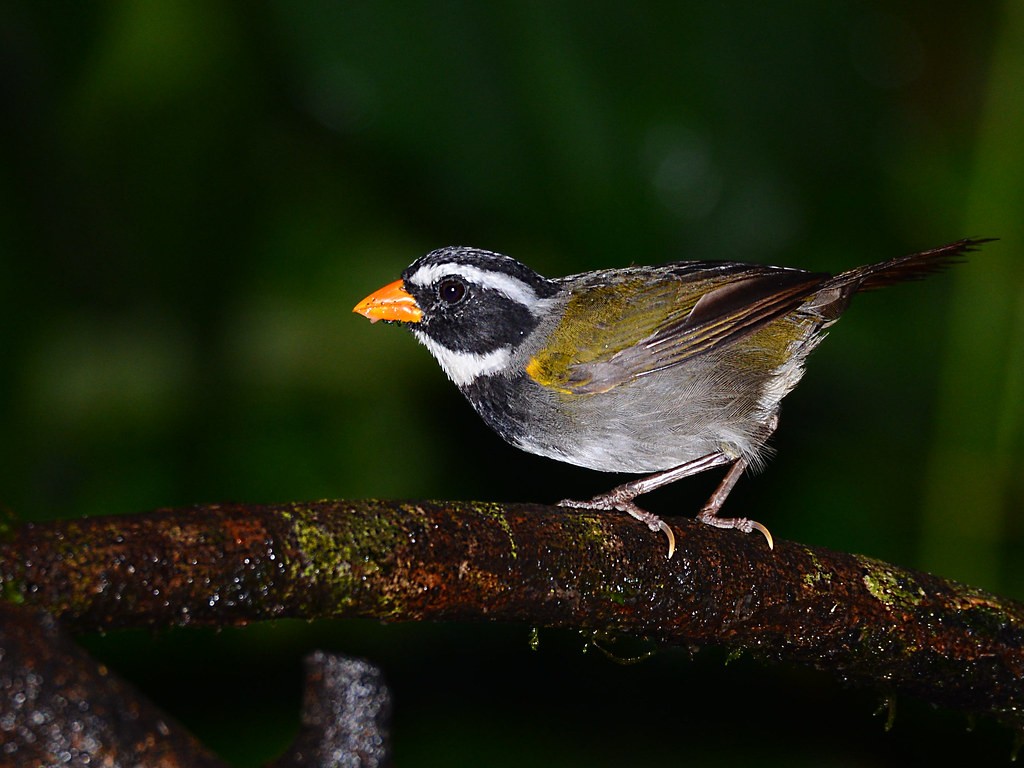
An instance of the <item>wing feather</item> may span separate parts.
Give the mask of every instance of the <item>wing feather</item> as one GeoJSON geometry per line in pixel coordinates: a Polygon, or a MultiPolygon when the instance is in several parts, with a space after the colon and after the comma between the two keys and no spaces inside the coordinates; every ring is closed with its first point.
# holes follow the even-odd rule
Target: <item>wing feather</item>
{"type": "Polygon", "coordinates": [[[681,364],[735,342],[802,305],[828,278],[828,274],[778,268],[727,264],[710,270],[681,269],[645,279],[639,273],[625,284],[586,285],[571,298],[562,319],[545,346],[527,364],[527,373],[540,383],[568,393],[591,394],[606,391],[637,378],[681,364]]]}

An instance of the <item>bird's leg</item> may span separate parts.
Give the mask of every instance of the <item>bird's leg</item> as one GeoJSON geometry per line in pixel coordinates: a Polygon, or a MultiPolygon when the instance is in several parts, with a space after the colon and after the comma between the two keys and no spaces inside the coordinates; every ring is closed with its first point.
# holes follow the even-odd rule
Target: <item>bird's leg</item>
{"type": "Polygon", "coordinates": [[[631,500],[645,494],[689,476],[729,463],[733,460],[721,453],[712,453],[670,469],[636,479],[619,486],[612,490],[595,498],[612,497],[617,499],[624,498],[631,500]]]}
{"type": "MultiPolygon", "coordinates": [[[[747,459],[741,457],[734,462],[719,485],[697,515],[697,519],[706,524],[721,528],[733,528],[748,534],[755,529],[765,537],[770,549],[774,549],[773,537],[767,528],[758,522],[744,518],[719,518],[717,515],[725,501],[749,463],[747,459]]],[[[767,440],[777,427],[778,423],[778,412],[771,416],[766,425],[766,431],[762,441],[767,440]]]]}
{"type": "Polygon", "coordinates": [[[746,533],[756,530],[763,534],[766,539],[770,549],[774,548],[773,537],[767,528],[758,522],[744,518],[719,518],[717,514],[731,491],[749,464],[746,459],[740,458],[735,461],[729,469],[721,482],[697,516],[698,520],[706,524],[720,528],[733,528],[746,533]]]}
{"type": "MultiPolygon", "coordinates": [[[[774,549],[773,537],[767,528],[758,522],[745,518],[721,518],[717,515],[729,494],[749,464],[748,460],[744,458],[739,458],[732,465],[719,485],[697,515],[697,519],[706,524],[720,528],[733,528],[748,534],[755,529],[765,537],[770,549],[774,549]]],[[[777,427],[778,423],[778,412],[771,416],[766,425],[766,429],[762,442],[767,440],[777,427]]]]}
{"type": "MultiPolygon", "coordinates": [[[[633,500],[639,496],[688,476],[728,463],[730,458],[721,453],[712,453],[679,466],[620,485],[608,492],[597,496],[587,501],[563,500],[559,502],[559,506],[580,508],[623,511],[647,525],[653,531],[662,531],[669,541],[668,558],[671,559],[675,550],[675,537],[670,527],[658,516],[639,507],[633,500]]],[[[728,488],[722,498],[722,502],[728,493],[728,488]]]]}
{"type": "MultiPolygon", "coordinates": [[[[732,464],[724,478],[697,515],[699,521],[718,528],[734,528],[747,534],[757,529],[765,537],[770,549],[774,548],[773,537],[766,527],[755,521],[744,518],[721,518],[716,515],[749,463],[745,458],[734,459],[722,453],[712,453],[676,467],[631,481],[587,501],[561,500],[558,505],[565,507],[623,511],[647,525],[651,530],[664,532],[669,542],[668,558],[672,559],[675,549],[675,539],[671,528],[658,516],[641,508],[634,502],[635,498],[681,479],[724,464],[732,464]]],[[[773,432],[777,420],[773,418],[769,426],[773,432]]]]}

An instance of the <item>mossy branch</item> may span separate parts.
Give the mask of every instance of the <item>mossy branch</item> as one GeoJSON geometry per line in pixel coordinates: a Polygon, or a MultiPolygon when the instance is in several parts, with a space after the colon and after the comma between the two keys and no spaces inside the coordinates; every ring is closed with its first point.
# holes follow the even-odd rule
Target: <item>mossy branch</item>
{"type": "Polygon", "coordinates": [[[689,520],[673,521],[678,545],[675,557],[666,561],[664,538],[623,515],[528,505],[440,502],[326,501],[272,506],[209,505],[137,515],[22,525],[0,541],[0,579],[7,599],[43,608],[80,630],[179,625],[227,626],[274,618],[368,617],[386,621],[459,620],[505,621],[649,638],[660,644],[688,647],[716,644],[767,659],[807,665],[892,693],[907,693],[938,705],[993,717],[1019,730],[1024,726],[1024,605],[946,580],[870,559],[782,541],[771,552],[761,537],[716,530],[689,520]]]}

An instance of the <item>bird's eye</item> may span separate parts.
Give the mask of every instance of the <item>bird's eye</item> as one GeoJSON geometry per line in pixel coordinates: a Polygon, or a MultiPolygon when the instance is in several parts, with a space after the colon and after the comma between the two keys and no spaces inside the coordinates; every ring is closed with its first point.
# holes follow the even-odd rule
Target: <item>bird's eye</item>
{"type": "Polygon", "coordinates": [[[465,284],[461,281],[453,278],[449,278],[442,281],[438,287],[438,295],[441,300],[450,305],[454,305],[459,303],[465,298],[467,290],[465,284]]]}

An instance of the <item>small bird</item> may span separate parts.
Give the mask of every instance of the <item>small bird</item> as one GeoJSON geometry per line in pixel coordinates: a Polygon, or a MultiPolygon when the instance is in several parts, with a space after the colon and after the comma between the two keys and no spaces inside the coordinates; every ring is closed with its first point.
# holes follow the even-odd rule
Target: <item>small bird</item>
{"type": "Polygon", "coordinates": [[[562,500],[560,506],[622,511],[667,535],[670,559],[676,547],[672,528],[634,502],[637,497],[685,477],[720,466],[729,466],[723,480],[696,517],[708,525],[763,533],[771,549],[774,541],[766,526],[750,519],[718,517],[719,510],[745,469],[759,466],[768,454],[766,443],[777,426],[780,402],[800,382],[806,358],[848,306],[855,293],[926,276],[951,265],[986,240],[966,239],[937,248],[834,274],[734,262],[689,261],[601,270],[548,279],[507,255],[468,247],[445,247],[414,260],[398,280],[367,296],[352,310],[370,319],[404,324],[427,349],[485,422],[510,444],[528,452],[600,471],[646,475],[586,501],[562,500]]]}

